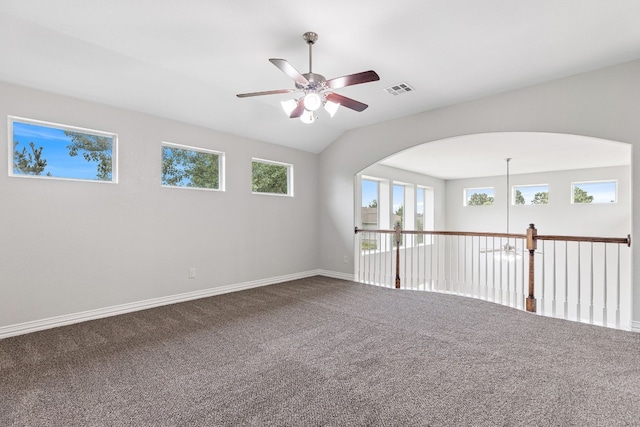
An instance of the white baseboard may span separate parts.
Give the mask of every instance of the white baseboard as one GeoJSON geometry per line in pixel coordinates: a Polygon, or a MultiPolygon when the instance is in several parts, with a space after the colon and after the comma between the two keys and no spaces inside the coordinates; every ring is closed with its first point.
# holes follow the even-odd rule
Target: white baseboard
{"type": "Polygon", "coordinates": [[[6,326],[0,328],[0,339],[82,322],[118,315],[181,302],[250,289],[263,286],[320,275],[350,280],[354,277],[340,273],[317,270],[305,272],[223,286],[146,300],[86,311],[6,326]]]}
{"type": "Polygon", "coordinates": [[[320,275],[333,278],[345,280],[350,281],[356,281],[356,275],[352,273],[344,273],[326,270],[317,270],[315,275],[320,275]]]}

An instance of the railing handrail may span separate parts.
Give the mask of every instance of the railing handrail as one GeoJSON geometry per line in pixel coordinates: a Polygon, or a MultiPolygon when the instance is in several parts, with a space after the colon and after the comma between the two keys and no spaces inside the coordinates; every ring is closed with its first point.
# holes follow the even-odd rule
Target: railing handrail
{"type": "MultiPolygon", "coordinates": [[[[468,236],[491,237],[518,238],[526,239],[526,234],[503,233],[481,232],[453,231],[423,230],[403,230],[399,231],[403,234],[413,234],[436,235],[445,235],[468,236]]],[[[375,232],[385,234],[392,234],[396,232],[395,230],[373,229],[362,229],[355,226],[355,233],[362,232],[375,232]]]]}
{"type": "Polygon", "coordinates": [[[584,242],[601,243],[605,243],[624,244],[630,247],[631,245],[631,237],[632,236],[628,235],[624,238],[602,237],[578,236],[549,235],[548,235],[537,235],[536,238],[538,240],[561,241],[571,241],[584,242]]]}
{"type": "MultiPolygon", "coordinates": [[[[541,235],[539,234],[534,237],[537,240],[560,241],[592,242],[595,243],[607,243],[624,244],[631,247],[631,235],[623,238],[583,236],[555,235],[541,235]]],[[[526,234],[506,233],[480,232],[429,230],[401,230],[401,234],[434,235],[444,235],[469,236],[490,237],[517,238],[524,239],[528,236],[526,234]]],[[[372,229],[362,229],[355,226],[355,233],[364,232],[373,232],[385,234],[394,234],[396,230],[372,229]]]]}

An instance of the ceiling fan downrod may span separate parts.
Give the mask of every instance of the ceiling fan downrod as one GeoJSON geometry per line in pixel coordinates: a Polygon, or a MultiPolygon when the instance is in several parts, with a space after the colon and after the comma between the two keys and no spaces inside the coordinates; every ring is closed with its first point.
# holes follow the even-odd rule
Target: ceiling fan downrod
{"type": "Polygon", "coordinates": [[[317,41],[318,37],[318,34],[314,32],[307,32],[303,34],[303,38],[308,45],[309,47],[309,74],[312,74],[312,48],[313,44],[317,41]]]}

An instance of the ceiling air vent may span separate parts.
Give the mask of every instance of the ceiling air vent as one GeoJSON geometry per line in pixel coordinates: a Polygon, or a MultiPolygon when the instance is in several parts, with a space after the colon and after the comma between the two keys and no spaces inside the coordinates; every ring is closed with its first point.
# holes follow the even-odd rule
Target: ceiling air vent
{"type": "Polygon", "coordinates": [[[406,83],[402,83],[395,85],[385,88],[384,90],[390,94],[395,96],[398,95],[409,92],[414,91],[414,90],[411,86],[406,83]]]}

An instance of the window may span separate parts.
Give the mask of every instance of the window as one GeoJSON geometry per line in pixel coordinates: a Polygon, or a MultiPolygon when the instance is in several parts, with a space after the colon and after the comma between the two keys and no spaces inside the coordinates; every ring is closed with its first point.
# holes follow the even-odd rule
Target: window
{"type": "Polygon", "coordinates": [[[293,165],[282,163],[259,159],[253,159],[252,164],[252,192],[256,193],[293,196],[293,165]]]}
{"type": "Polygon", "coordinates": [[[114,158],[116,151],[117,138],[116,134],[33,120],[14,117],[9,117],[9,145],[10,155],[9,176],[31,177],[112,182],[117,182],[116,165],[114,158]]]}
{"type": "Polygon", "coordinates": [[[519,205],[539,205],[548,204],[549,188],[547,184],[541,185],[534,185],[514,186],[513,189],[512,204],[519,205]]]}
{"type": "Polygon", "coordinates": [[[617,203],[617,180],[611,180],[608,181],[572,182],[572,204],[595,203],[617,203]]]}
{"type": "MultiPolygon", "coordinates": [[[[392,203],[393,208],[392,217],[392,221],[391,228],[394,229],[399,224],[403,230],[405,227],[405,186],[400,184],[393,184],[392,203]]],[[[393,245],[395,246],[397,242],[395,234],[393,236],[393,245]]],[[[400,245],[404,245],[404,237],[401,237],[400,241],[400,245]]]]}
{"type": "Polygon", "coordinates": [[[489,187],[487,188],[472,188],[464,190],[464,206],[473,206],[488,205],[492,205],[494,201],[494,188],[489,187]]]}
{"type": "Polygon", "coordinates": [[[361,194],[362,203],[361,220],[363,229],[378,229],[378,211],[379,189],[379,185],[378,181],[366,179],[362,179],[362,189],[361,194]]]}
{"type": "Polygon", "coordinates": [[[393,208],[392,229],[398,224],[400,224],[404,230],[404,208],[405,202],[404,197],[405,193],[405,189],[404,185],[394,184],[393,187],[393,208]]]}
{"type": "MultiPolygon", "coordinates": [[[[378,217],[379,190],[379,181],[362,178],[361,183],[361,221],[363,229],[378,229],[378,217]]],[[[377,249],[378,245],[377,239],[375,235],[368,236],[362,239],[362,250],[373,250],[377,249]]]]}
{"type": "MultiPolygon", "coordinates": [[[[416,193],[416,220],[415,229],[419,231],[424,231],[425,229],[424,225],[425,217],[424,212],[425,214],[425,193],[424,188],[418,188],[418,190],[416,193]]],[[[424,236],[420,235],[417,237],[421,238],[424,236]]],[[[420,239],[420,244],[422,241],[420,239]]]]}
{"type": "MultiPolygon", "coordinates": [[[[435,214],[434,201],[434,189],[409,182],[401,182],[373,176],[359,175],[360,209],[358,214],[359,228],[363,231],[361,241],[361,250],[389,251],[389,244],[396,245],[395,236],[384,235],[382,237],[373,233],[366,233],[366,230],[379,229],[394,229],[396,223],[400,223],[405,230],[433,230],[435,214]]],[[[409,235],[412,237],[404,238],[400,244],[412,246],[430,241],[422,235],[409,235]]]]}
{"type": "MultiPolygon", "coordinates": [[[[416,206],[415,229],[419,231],[432,230],[434,229],[433,188],[418,186],[416,192],[416,206]]],[[[425,242],[425,235],[416,235],[416,243],[421,244],[425,242]]]]}
{"type": "Polygon", "coordinates": [[[224,190],[223,181],[224,157],[223,153],[213,151],[166,143],[162,143],[162,185],[168,187],[178,187],[199,189],[224,190]]]}

